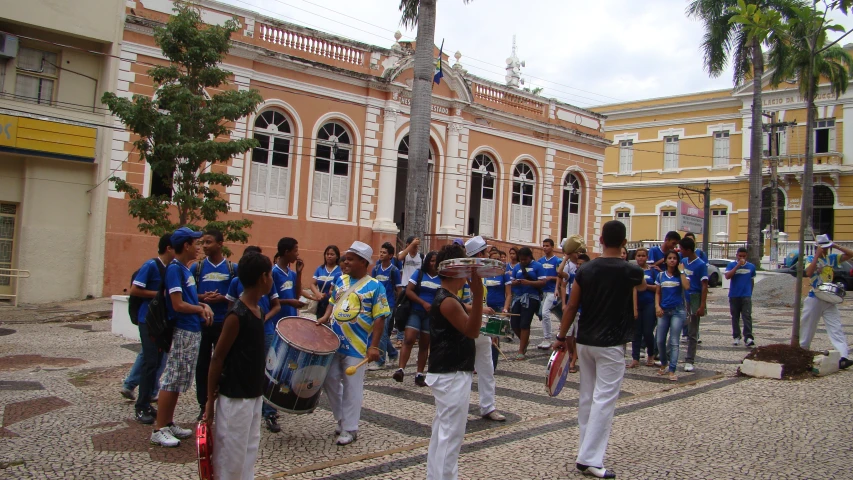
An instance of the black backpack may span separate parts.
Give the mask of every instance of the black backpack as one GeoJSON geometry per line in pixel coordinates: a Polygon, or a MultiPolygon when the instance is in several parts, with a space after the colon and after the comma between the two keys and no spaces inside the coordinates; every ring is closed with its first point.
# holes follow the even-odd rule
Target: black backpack
{"type": "MultiPolygon", "coordinates": [[[[406,297],[406,292],[409,287],[408,283],[400,293],[397,299],[394,311],[392,313],[392,318],[394,322],[394,326],[400,333],[406,329],[407,322],[412,310],[412,301],[406,297]]],[[[415,271],[421,274],[415,286],[414,293],[417,294],[419,293],[424,274],[422,270],[415,271]]]]}
{"type": "Polygon", "coordinates": [[[170,321],[166,305],[166,298],[167,294],[165,290],[166,285],[164,273],[162,282],[155,297],[150,301],[146,320],[149,336],[161,351],[166,352],[170,351],[174,330],[174,324],[170,321]]]}
{"type": "MultiPolygon", "coordinates": [[[[128,302],[128,312],[133,325],[138,325],[138,315],[142,304],[147,298],[131,295],[129,295],[128,302]]],[[[155,257],[150,260],[154,261],[159,271],[161,279],[161,285],[165,280],[165,272],[166,268],[159,259],[158,257],[155,257]]],[[[131,276],[131,287],[133,282],[141,269],[137,269],[131,276]]]]}

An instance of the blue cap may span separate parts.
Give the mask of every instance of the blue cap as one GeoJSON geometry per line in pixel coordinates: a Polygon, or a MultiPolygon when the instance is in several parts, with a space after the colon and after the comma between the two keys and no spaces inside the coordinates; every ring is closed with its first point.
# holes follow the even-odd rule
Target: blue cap
{"type": "Polygon", "coordinates": [[[181,227],[176,230],[171,236],[170,240],[173,247],[184,244],[188,240],[201,238],[203,235],[203,233],[194,231],[186,227],[181,227]]]}
{"type": "Polygon", "coordinates": [[[452,243],[457,245],[464,246],[465,244],[465,243],[461,238],[457,238],[453,240],[452,243]]]}

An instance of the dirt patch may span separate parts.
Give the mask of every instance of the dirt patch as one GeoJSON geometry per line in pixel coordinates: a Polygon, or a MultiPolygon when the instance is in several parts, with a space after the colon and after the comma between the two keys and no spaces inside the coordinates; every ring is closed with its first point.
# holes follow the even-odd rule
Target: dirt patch
{"type": "Polygon", "coordinates": [[[10,356],[0,357],[0,371],[6,371],[17,370],[39,366],[56,367],[71,367],[87,363],[87,361],[79,358],[53,357],[45,357],[41,355],[14,355],[10,356]]]}
{"type": "Polygon", "coordinates": [[[105,310],[103,311],[98,311],[76,315],[69,317],[61,319],[61,321],[66,322],[79,322],[96,321],[100,321],[107,320],[112,318],[112,310],[105,310]]]}
{"type": "Polygon", "coordinates": [[[114,383],[124,377],[132,365],[132,363],[127,363],[116,366],[101,368],[93,368],[80,370],[70,374],[69,383],[77,387],[89,387],[104,384],[114,383]]]}
{"type": "Polygon", "coordinates": [[[786,344],[773,344],[753,349],[744,359],[780,364],[783,366],[783,378],[788,379],[798,379],[810,377],[814,359],[818,352],[809,351],[798,346],[793,346],[786,344]]]}

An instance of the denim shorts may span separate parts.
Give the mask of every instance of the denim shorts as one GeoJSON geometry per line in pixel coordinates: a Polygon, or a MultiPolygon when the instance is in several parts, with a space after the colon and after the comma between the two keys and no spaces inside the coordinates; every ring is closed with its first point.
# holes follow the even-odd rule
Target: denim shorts
{"type": "Polygon", "coordinates": [[[430,333],[429,315],[426,311],[413,309],[411,312],[406,325],[406,329],[413,329],[426,334],[430,333]]]}

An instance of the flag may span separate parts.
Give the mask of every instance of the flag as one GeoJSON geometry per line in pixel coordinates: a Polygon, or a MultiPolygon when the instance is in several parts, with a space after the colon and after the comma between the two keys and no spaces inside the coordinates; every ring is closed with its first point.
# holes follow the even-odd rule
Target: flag
{"type": "Polygon", "coordinates": [[[434,77],[434,83],[440,84],[441,78],[443,77],[442,60],[443,45],[444,41],[443,40],[441,45],[439,54],[438,59],[436,63],[436,67],[434,77]]]}

